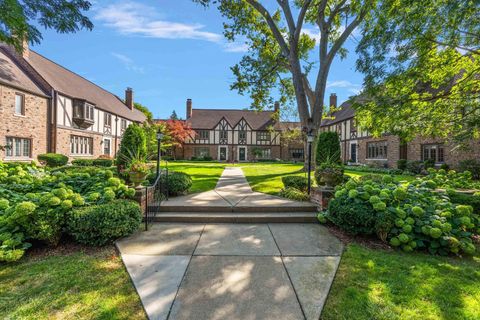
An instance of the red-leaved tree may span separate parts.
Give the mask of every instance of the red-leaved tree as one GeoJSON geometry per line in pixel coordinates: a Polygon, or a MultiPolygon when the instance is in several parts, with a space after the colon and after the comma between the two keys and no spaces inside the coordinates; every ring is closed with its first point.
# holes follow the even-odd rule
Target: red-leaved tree
{"type": "Polygon", "coordinates": [[[165,122],[166,126],[166,130],[165,134],[169,137],[169,143],[171,144],[173,156],[175,157],[177,147],[183,147],[184,143],[190,138],[195,136],[195,132],[190,126],[190,124],[185,121],[181,120],[170,119],[165,122]]]}

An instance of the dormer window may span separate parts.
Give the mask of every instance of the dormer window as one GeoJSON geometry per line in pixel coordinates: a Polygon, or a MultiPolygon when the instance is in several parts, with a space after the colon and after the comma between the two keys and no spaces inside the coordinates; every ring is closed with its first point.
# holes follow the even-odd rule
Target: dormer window
{"type": "Polygon", "coordinates": [[[84,100],[74,99],[73,102],[73,120],[79,127],[84,129],[88,128],[94,124],[94,105],[91,104],[84,100]]]}

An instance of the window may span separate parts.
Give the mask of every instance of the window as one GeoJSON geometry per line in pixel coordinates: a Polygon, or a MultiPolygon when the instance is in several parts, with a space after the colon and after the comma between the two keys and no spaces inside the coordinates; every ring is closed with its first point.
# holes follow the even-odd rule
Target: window
{"type": "Polygon", "coordinates": [[[220,139],[228,139],[228,132],[225,130],[221,130],[220,133],[220,139]]]}
{"type": "Polygon", "coordinates": [[[430,144],[426,145],[422,145],[422,160],[424,161],[428,160],[432,160],[436,163],[443,163],[444,161],[444,146],[441,144],[430,144]]]}
{"type": "Polygon", "coordinates": [[[271,159],[271,149],[267,148],[265,149],[260,149],[259,152],[259,157],[257,158],[262,159],[271,159]]]}
{"type": "Polygon", "coordinates": [[[258,140],[261,141],[270,141],[271,137],[270,132],[265,131],[261,131],[257,133],[258,140]]]}
{"type": "Polygon", "coordinates": [[[127,126],[127,120],[123,119],[121,119],[121,131],[124,132],[126,130],[127,126]]]}
{"type": "Polygon", "coordinates": [[[111,140],[109,139],[105,139],[103,140],[104,150],[104,155],[110,155],[111,153],[111,140]]]}
{"type": "Polygon", "coordinates": [[[304,157],[304,149],[296,148],[298,149],[290,149],[291,158],[298,159],[303,159],[304,157]]]}
{"type": "Polygon", "coordinates": [[[18,115],[25,115],[25,96],[22,94],[16,93],[15,96],[15,114],[18,115]]]}
{"type": "Polygon", "coordinates": [[[93,105],[87,104],[86,102],[85,107],[85,118],[89,120],[94,121],[94,109],[93,105]]]}
{"type": "Polygon", "coordinates": [[[244,130],[240,130],[239,133],[239,140],[246,140],[246,131],[244,130]]]}
{"type": "Polygon", "coordinates": [[[199,130],[198,133],[198,139],[207,140],[209,139],[209,131],[207,130],[199,130]]]}
{"type": "Polygon", "coordinates": [[[112,115],[108,113],[105,113],[104,116],[104,125],[107,127],[111,127],[112,121],[112,115]]]}
{"type": "Polygon", "coordinates": [[[210,156],[209,148],[207,147],[195,147],[194,150],[194,156],[198,158],[201,158],[210,156]]]}
{"type": "Polygon", "coordinates": [[[71,154],[78,155],[93,155],[93,138],[72,135],[70,139],[71,154]]]}
{"type": "Polygon", "coordinates": [[[367,143],[367,159],[387,159],[387,141],[381,141],[377,142],[373,142],[367,143]]]}
{"type": "Polygon", "coordinates": [[[74,99],[73,102],[73,121],[81,128],[85,129],[89,127],[94,124],[94,114],[95,114],[93,105],[88,103],[84,100],[74,99]]]}
{"type": "Polygon", "coordinates": [[[31,139],[25,138],[11,137],[7,137],[6,142],[7,147],[6,150],[6,157],[13,158],[31,158],[31,139]]]}

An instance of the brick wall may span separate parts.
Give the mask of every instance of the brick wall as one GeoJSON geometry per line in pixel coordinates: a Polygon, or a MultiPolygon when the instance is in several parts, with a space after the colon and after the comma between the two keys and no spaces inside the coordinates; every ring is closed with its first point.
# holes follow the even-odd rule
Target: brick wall
{"type": "MultiPolygon", "coordinates": [[[[17,90],[6,86],[0,85],[0,145],[6,145],[6,137],[18,137],[31,139],[32,145],[32,159],[36,159],[38,155],[47,152],[47,122],[48,99],[17,90]],[[17,92],[25,95],[25,116],[21,116],[15,115],[15,93],[17,92]]],[[[5,151],[0,151],[0,159],[4,160],[6,155],[5,151]]],[[[12,160],[17,160],[13,158],[12,160]]]]}
{"type": "Polygon", "coordinates": [[[387,166],[390,168],[396,168],[399,159],[400,153],[400,138],[396,136],[391,135],[387,135],[380,138],[367,138],[358,140],[358,147],[357,151],[358,153],[358,161],[363,164],[367,164],[376,166],[381,167],[387,166]],[[383,160],[367,159],[367,143],[375,141],[387,141],[387,159],[383,160]]]}
{"type": "MultiPolygon", "coordinates": [[[[57,128],[57,145],[56,152],[68,156],[71,160],[75,158],[96,158],[103,154],[103,135],[85,131],[79,130],[70,129],[62,128],[57,128]],[[93,155],[72,155],[70,148],[70,139],[71,135],[93,138],[93,155]]],[[[112,141],[112,149],[113,147],[114,141],[112,141]]]]}

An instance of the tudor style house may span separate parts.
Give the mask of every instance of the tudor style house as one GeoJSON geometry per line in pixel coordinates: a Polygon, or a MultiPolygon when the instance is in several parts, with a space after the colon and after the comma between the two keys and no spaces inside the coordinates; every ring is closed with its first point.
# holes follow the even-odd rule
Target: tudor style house
{"type": "Polygon", "coordinates": [[[38,154],[50,152],[63,154],[72,158],[95,158],[102,155],[114,156],[118,149],[124,131],[131,122],[145,122],[145,116],[133,107],[133,90],[127,87],[124,103],[120,98],[71,71],[61,66],[26,47],[22,56],[6,45],[0,43],[0,119],[0,146],[4,146],[0,152],[0,160],[28,161],[35,160],[38,154]]]}
{"type": "Polygon", "coordinates": [[[207,157],[220,161],[239,162],[279,159],[293,161],[304,161],[304,147],[301,139],[285,141],[282,136],[282,132],[299,129],[301,124],[294,122],[280,122],[275,120],[275,115],[279,110],[279,104],[276,102],[274,111],[264,111],[221,109],[192,109],[192,100],[188,99],[186,105],[186,121],[196,133],[186,142],[177,157],[187,159],[207,157]]]}
{"type": "MultiPolygon", "coordinates": [[[[439,139],[421,137],[417,137],[411,141],[407,142],[403,142],[398,136],[386,134],[379,138],[372,137],[368,132],[359,128],[355,121],[355,112],[350,101],[346,101],[327,119],[322,122],[321,131],[334,131],[338,133],[341,141],[341,146],[342,160],[346,163],[375,165],[373,166],[396,168],[398,160],[403,159],[411,161],[420,161],[433,160],[437,166],[445,163],[452,167],[457,167],[460,161],[470,159],[480,159],[480,140],[471,141],[469,150],[457,150],[452,143],[439,139]]],[[[336,96],[332,95],[330,98],[330,105],[336,107],[336,96]]]]}

